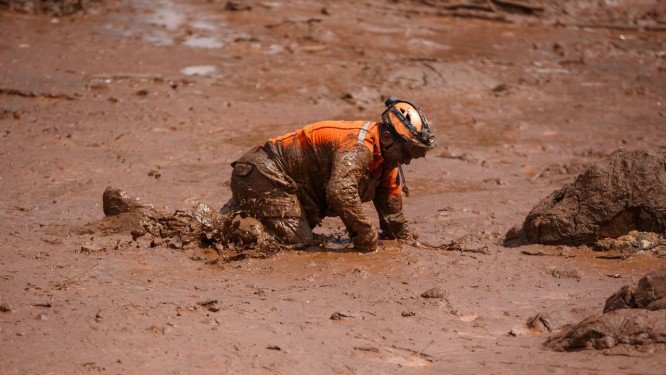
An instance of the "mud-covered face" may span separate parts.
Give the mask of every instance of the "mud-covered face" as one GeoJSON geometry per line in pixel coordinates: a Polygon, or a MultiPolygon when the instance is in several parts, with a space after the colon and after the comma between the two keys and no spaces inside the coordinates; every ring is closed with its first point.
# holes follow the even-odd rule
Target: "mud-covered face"
{"type": "Polygon", "coordinates": [[[406,143],[399,140],[395,140],[390,144],[383,148],[382,156],[388,164],[392,166],[396,166],[402,164],[410,164],[412,157],[409,152],[406,143]]]}

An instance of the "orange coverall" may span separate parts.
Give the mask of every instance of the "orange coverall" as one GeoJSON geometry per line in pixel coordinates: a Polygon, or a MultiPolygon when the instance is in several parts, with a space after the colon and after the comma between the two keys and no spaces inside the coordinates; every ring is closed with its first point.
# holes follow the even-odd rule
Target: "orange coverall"
{"type": "Polygon", "coordinates": [[[381,228],[388,237],[398,237],[407,231],[407,222],[402,213],[402,199],[398,168],[389,168],[385,165],[380,148],[380,124],[375,122],[351,121],[325,121],[312,124],[282,136],[269,139],[264,145],[253,148],[232,164],[234,168],[230,184],[233,196],[229,206],[233,209],[245,211],[262,222],[268,231],[284,243],[309,243],[312,239],[312,230],[325,216],[340,216],[354,242],[357,247],[374,246],[377,236],[375,229],[362,210],[361,203],[372,200],[378,213],[381,228]]]}

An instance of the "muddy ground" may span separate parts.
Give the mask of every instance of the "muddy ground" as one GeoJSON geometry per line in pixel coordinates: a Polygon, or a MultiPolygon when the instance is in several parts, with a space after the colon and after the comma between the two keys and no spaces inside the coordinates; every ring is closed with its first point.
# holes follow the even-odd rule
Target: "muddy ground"
{"type": "Polygon", "coordinates": [[[428,372],[433,373],[665,373],[666,352],[660,347],[554,352],[541,346],[551,333],[527,329],[525,322],[539,312],[554,315],[562,325],[602,312],[605,299],[624,285],[635,285],[642,275],[665,266],[664,247],[631,253],[627,259],[603,259],[592,248],[534,245],[506,249],[500,245],[508,229],[521,222],[536,202],[618,148],[662,151],[666,146],[666,42],[662,1],[614,1],[599,11],[570,0],[564,10],[547,1],[538,14],[511,9],[477,10],[469,16],[438,1],[293,1],[237,2],[190,0],[128,1],[122,0],[66,17],[0,10],[0,192],[0,372],[5,374],[50,373],[358,373],[428,372]],[[103,236],[80,228],[103,217],[101,194],[109,184],[126,190],[164,210],[186,210],[202,202],[219,209],[229,198],[230,162],[263,140],[321,119],[378,120],[384,96],[395,95],[418,103],[430,119],[441,147],[404,169],[412,195],[404,200],[406,213],[428,244],[460,242],[469,247],[488,246],[487,254],[434,250],[386,241],[373,255],[344,251],[343,224],[330,218],[317,231],[332,238],[329,248],[284,252],[268,258],[211,264],[211,250],[172,248],[127,235],[103,236]]]}

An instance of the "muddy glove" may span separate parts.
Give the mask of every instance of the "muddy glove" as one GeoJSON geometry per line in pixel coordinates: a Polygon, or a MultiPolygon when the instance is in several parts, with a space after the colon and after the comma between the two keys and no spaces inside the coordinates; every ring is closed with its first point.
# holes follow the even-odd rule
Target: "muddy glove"
{"type": "Polygon", "coordinates": [[[407,222],[399,225],[389,225],[387,229],[383,229],[380,235],[380,239],[384,239],[413,240],[417,240],[419,236],[418,232],[414,229],[410,228],[407,222]]]}
{"type": "Polygon", "coordinates": [[[381,238],[388,239],[414,240],[418,238],[418,234],[414,231],[410,229],[407,220],[402,211],[402,199],[400,194],[392,194],[386,189],[380,186],[376,191],[375,199],[373,201],[379,217],[380,227],[382,229],[381,238]]]}
{"type": "Polygon", "coordinates": [[[377,248],[377,241],[378,237],[375,231],[373,231],[354,235],[352,239],[354,244],[354,249],[359,252],[374,252],[377,248]]]}
{"type": "Polygon", "coordinates": [[[358,185],[361,177],[369,167],[372,160],[372,154],[369,149],[361,145],[351,150],[337,151],[334,157],[331,175],[326,190],[327,202],[330,208],[339,215],[349,232],[357,251],[374,251],[376,247],[377,234],[372,224],[363,211],[358,190],[358,185]]]}

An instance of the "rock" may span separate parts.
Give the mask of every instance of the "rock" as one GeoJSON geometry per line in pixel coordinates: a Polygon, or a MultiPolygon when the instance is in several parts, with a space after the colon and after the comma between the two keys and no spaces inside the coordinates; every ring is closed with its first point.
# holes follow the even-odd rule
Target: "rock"
{"type": "Polygon", "coordinates": [[[436,288],[432,288],[422,293],[420,296],[424,298],[431,299],[441,299],[446,298],[446,292],[441,289],[441,288],[437,287],[436,288]]]}
{"type": "Polygon", "coordinates": [[[401,314],[402,317],[410,317],[415,316],[415,313],[411,311],[403,311],[401,314]]]}
{"type": "Polygon", "coordinates": [[[130,196],[122,190],[108,186],[103,193],[103,211],[106,216],[111,216],[143,209],[150,208],[150,206],[144,204],[138,199],[130,196]]]}
{"type": "Polygon", "coordinates": [[[0,305],[0,312],[11,312],[12,310],[10,306],[7,304],[3,303],[1,304],[0,305]]]}
{"type": "Polygon", "coordinates": [[[135,241],[146,234],[146,231],[142,228],[140,229],[134,229],[130,231],[132,238],[135,241]]]}
{"type": "Polygon", "coordinates": [[[653,272],[640,279],[636,287],[629,286],[625,286],[606,300],[604,309],[604,313],[620,309],[631,308],[647,308],[654,310],[663,305],[666,300],[666,268],[653,272]]]}
{"type": "Polygon", "coordinates": [[[637,345],[658,344],[666,344],[666,267],[647,275],[640,279],[636,287],[625,286],[606,300],[603,315],[589,317],[547,340],[544,345],[549,348],[560,351],[567,351],[585,349],[604,349],[611,348],[619,344],[637,345]]]}
{"type": "Polygon", "coordinates": [[[635,291],[633,287],[625,286],[606,300],[605,305],[603,312],[607,312],[622,309],[631,308],[635,307],[633,296],[635,291]]]}
{"type": "Polygon", "coordinates": [[[536,205],[527,216],[521,230],[512,229],[505,238],[505,246],[513,245],[520,235],[526,241],[532,243],[575,245],[592,244],[603,238],[616,238],[626,234],[633,230],[660,233],[666,233],[666,162],[666,151],[660,152],[618,150],[577,177],[574,182],[556,190],[536,205]]]}
{"type": "Polygon", "coordinates": [[[559,351],[568,351],[586,349],[604,349],[611,348],[619,344],[642,345],[657,343],[666,344],[666,310],[651,311],[643,309],[620,309],[597,316],[592,316],[546,341],[545,347],[559,351]]]}

